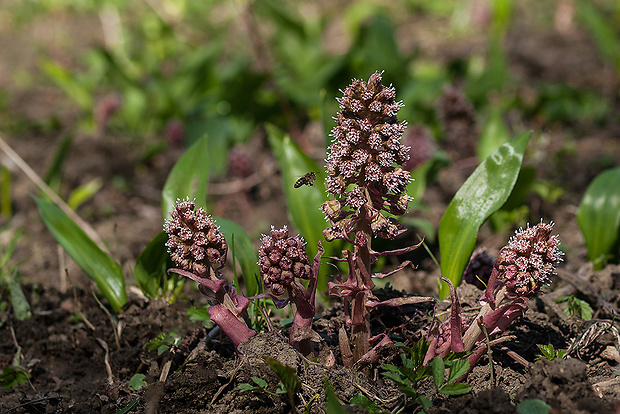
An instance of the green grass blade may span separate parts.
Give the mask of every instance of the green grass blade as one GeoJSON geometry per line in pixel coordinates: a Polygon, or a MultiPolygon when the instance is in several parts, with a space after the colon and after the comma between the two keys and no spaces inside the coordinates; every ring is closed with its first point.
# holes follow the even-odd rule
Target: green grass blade
{"type": "Polygon", "coordinates": [[[125,286],[125,282],[120,265],[106,253],[100,249],[72,219],[56,205],[52,203],[39,198],[35,198],[41,216],[46,226],[56,240],[88,276],[93,279],[115,313],[119,313],[127,301],[125,286]]]}
{"type": "Polygon", "coordinates": [[[251,297],[259,293],[259,279],[258,257],[250,239],[241,226],[234,222],[221,218],[212,217],[217,224],[224,235],[230,248],[234,237],[235,259],[237,260],[241,268],[245,285],[246,294],[251,297]]]}
{"type": "Polygon", "coordinates": [[[45,183],[49,185],[55,192],[59,193],[61,183],[65,164],[70,152],[74,135],[68,134],[61,142],[55,152],[52,161],[44,178],[45,183]]]}
{"type": "Polygon", "coordinates": [[[209,167],[209,158],[208,137],[205,135],[193,144],[176,162],[168,176],[162,192],[162,214],[165,219],[173,210],[177,199],[183,199],[187,197],[194,199],[198,207],[206,208],[206,196],[210,170],[209,167]]]}
{"type": "MultiPolygon", "coordinates": [[[[441,275],[451,280],[455,286],[459,285],[465,268],[474,249],[478,230],[487,218],[501,207],[508,198],[517,179],[525,150],[532,132],[528,132],[512,139],[500,147],[485,159],[465,182],[456,194],[448,207],[441,220],[438,232],[440,253],[441,275]]],[[[445,297],[449,291],[447,284],[440,281],[439,298],[445,297]]]]}
{"type": "Polygon", "coordinates": [[[587,189],[580,203],[577,215],[577,221],[586,241],[589,260],[593,262],[596,269],[600,269],[611,253],[620,231],[620,167],[602,172],[594,179],[587,189]]]}
{"type": "Polygon", "coordinates": [[[71,209],[76,210],[84,203],[88,201],[93,198],[96,194],[103,186],[103,182],[101,178],[98,177],[82,185],[73,190],[69,196],[67,203],[71,209]]]}

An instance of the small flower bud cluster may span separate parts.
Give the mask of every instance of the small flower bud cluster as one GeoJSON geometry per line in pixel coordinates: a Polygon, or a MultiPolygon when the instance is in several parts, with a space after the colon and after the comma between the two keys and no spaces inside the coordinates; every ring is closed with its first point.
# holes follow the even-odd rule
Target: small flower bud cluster
{"type": "Polygon", "coordinates": [[[323,233],[329,241],[352,232],[361,217],[357,217],[361,208],[365,205],[365,219],[371,221],[373,234],[385,238],[392,239],[401,232],[398,226],[384,217],[380,211],[385,211],[395,215],[403,215],[411,198],[403,193],[410,180],[410,173],[400,166],[409,159],[409,147],[402,145],[400,140],[406,126],[399,122],[396,116],[403,103],[395,101],[395,88],[381,85],[381,73],[375,72],[368,81],[354,80],[351,85],[344,90],[342,98],[338,99],[340,110],[336,118],[337,124],[332,131],[333,139],[326,162],[327,177],[326,182],[327,191],[337,198],[327,202],[321,207],[333,225],[323,233]]]}
{"type": "Polygon", "coordinates": [[[510,239],[509,243],[501,250],[495,263],[495,268],[498,272],[497,282],[506,287],[506,298],[511,299],[518,297],[530,297],[538,291],[544,284],[548,284],[558,262],[562,260],[562,252],[558,249],[559,243],[559,238],[551,233],[554,223],[548,224],[540,222],[536,226],[518,230],[515,236],[510,239]]]}
{"type": "Polygon", "coordinates": [[[199,276],[205,275],[210,267],[217,271],[225,266],[228,247],[223,235],[216,224],[201,207],[196,209],[195,202],[188,199],[178,201],[171,215],[171,219],[165,221],[164,228],[169,237],[166,245],[172,260],[179,268],[193,273],[199,276]]]}
{"type": "Polygon", "coordinates": [[[309,279],[312,273],[312,269],[309,263],[309,260],[305,250],[305,244],[301,236],[289,237],[287,227],[277,230],[273,226],[269,235],[264,235],[261,239],[261,245],[259,249],[259,268],[265,284],[272,292],[276,296],[282,295],[293,282],[295,278],[309,279]]]}

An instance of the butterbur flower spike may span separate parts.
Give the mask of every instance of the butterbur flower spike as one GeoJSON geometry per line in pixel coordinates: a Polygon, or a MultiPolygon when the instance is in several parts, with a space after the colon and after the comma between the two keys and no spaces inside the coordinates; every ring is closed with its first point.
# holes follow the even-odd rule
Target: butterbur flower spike
{"type": "Polygon", "coordinates": [[[425,358],[426,363],[436,356],[444,357],[451,351],[474,351],[469,358],[471,370],[486,348],[484,331],[480,328],[482,324],[489,336],[504,332],[511,322],[523,316],[527,308],[527,301],[540,290],[542,286],[551,282],[551,277],[563,254],[559,249],[559,237],[551,234],[554,223],[548,224],[541,222],[535,226],[519,229],[509,242],[500,252],[495,262],[485,291],[479,300],[483,306],[476,317],[469,324],[466,330],[461,324],[453,322],[460,318],[460,308],[454,289],[449,281],[444,278],[451,287],[452,308],[450,321],[446,321],[437,329],[430,332],[428,338],[431,344],[425,358]]]}
{"type": "Polygon", "coordinates": [[[205,295],[214,296],[218,303],[209,307],[208,312],[210,317],[232,341],[235,347],[257,333],[248,327],[244,320],[245,312],[249,304],[248,298],[238,295],[235,288],[227,285],[218,271],[225,266],[228,247],[224,237],[216,224],[201,207],[196,209],[195,202],[188,198],[184,200],[178,200],[169,220],[165,220],[164,229],[168,236],[166,244],[171,258],[178,268],[167,270],[198,282],[200,291],[205,295]]]}
{"type": "Polygon", "coordinates": [[[355,80],[342,92],[343,96],[338,99],[340,110],[335,119],[337,124],[332,131],[333,140],[326,161],[326,191],[333,197],[321,206],[330,224],[323,232],[326,242],[341,239],[353,244],[352,251],[343,251],[343,257],[331,259],[347,262],[349,270],[346,280],[340,275],[334,276],[336,281],[327,283],[330,295],[343,298],[346,322],[349,326],[353,350],[350,349],[346,332],[341,331],[339,338],[343,360],[346,366],[377,361],[379,349],[387,347],[390,338],[378,336],[371,339],[369,309],[376,306],[399,306],[403,304],[433,300],[429,298],[403,298],[399,301],[373,301],[372,290],[375,286],[371,278],[386,277],[412,263],[406,261],[393,272],[383,275],[371,273],[371,264],[381,255],[406,253],[419,246],[413,246],[393,252],[375,252],[371,245],[373,236],[390,240],[394,239],[405,230],[393,216],[405,215],[411,197],[405,193],[411,174],[401,166],[409,159],[409,148],[400,142],[405,129],[405,123],[398,121],[397,114],[403,104],[396,101],[395,87],[381,85],[382,73],[374,72],[367,81],[355,80]],[[369,343],[374,340],[377,344],[371,350],[369,343]]]}
{"type": "Polygon", "coordinates": [[[266,287],[270,289],[273,295],[278,296],[288,293],[288,300],[284,301],[274,298],[274,303],[284,305],[289,302],[295,303],[295,313],[292,326],[290,330],[290,343],[305,355],[311,354],[313,350],[310,341],[313,336],[313,332],[311,328],[312,320],[315,314],[315,298],[318,270],[323,249],[319,243],[319,250],[312,267],[305,250],[305,243],[300,236],[290,236],[286,226],[276,230],[272,225],[271,232],[267,235],[263,235],[259,252],[259,269],[266,287]],[[304,279],[309,280],[307,289],[297,280],[304,279]]]}
{"type": "Polygon", "coordinates": [[[539,291],[542,286],[551,282],[550,278],[562,258],[563,253],[559,249],[559,239],[557,235],[552,235],[553,223],[548,224],[541,222],[535,226],[524,229],[519,229],[509,242],[500,252],[496,261],[485,293],[481,299],[482,302],[494,302],[496,294],[503,286],[507,300],[521,297],[529,298],[539,291]]]}
{"type": "Polygon", "coordinates": [[[166,246],[173,262],[180,268],[200,276],[205,275],[210,267],[217,271],[225,266],[228,247],[224,238],[217,225],[202,208],[196,209],[195,202],[188,198],[182,201],[178,199],[174,210],[171,214],[171,219],[165,221],[164,228],[169,237],[166,246]]]}

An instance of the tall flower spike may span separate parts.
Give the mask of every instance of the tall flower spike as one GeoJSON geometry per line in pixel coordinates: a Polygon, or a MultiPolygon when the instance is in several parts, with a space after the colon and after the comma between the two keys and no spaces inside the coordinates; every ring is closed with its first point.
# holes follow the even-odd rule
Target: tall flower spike
{"type": "Polygon", "coordinates": [[[228,247],[223,235],[219,230],[216,224],[202,208],[196,209],[195,202],[188,198],[182,201],[178,201],[171,215],[171,219],[165,221],[164,228],[169,237],[166,245],[172,260],[179,268],[193,273],[199,276],[205,275],[210,267],[217,271],[225,266],[228,247]]]}
{"type": "Polygon", "coordinates": [[[405,212],[409,197],[402,197],[410,178],[410,173],[399,166],[408,158],[409,147],[402,145],[400,141],[406,125],[398,121],[396,116],[402,104],[395,101],[395,89],[391,86],[387,87],[381,84],[382,77],[380,72],[375,72],[367,82],[355,80],[343,92],[343,97],[338,99],[341,111],[336,116],[337,125],[332,130],[333,142],[328,149],[329,153],[326,160],[327,177],[326,182],[327,191],[340,201],[342,211],[350,213],[333,217],[333,200],[323,204],[323,210],[331,221],[331,226],[324,234],[328,240],[345,237],[353,231],[355,225],[365,218],[357,216],[361,207],[365,205],[368,212],[373,212],[372,220],[379,224],[373,227],[373,232],[376,236],[392,239],[402,232],[396,224],[376,216],[382,211],[393,214],[405,212]]]}

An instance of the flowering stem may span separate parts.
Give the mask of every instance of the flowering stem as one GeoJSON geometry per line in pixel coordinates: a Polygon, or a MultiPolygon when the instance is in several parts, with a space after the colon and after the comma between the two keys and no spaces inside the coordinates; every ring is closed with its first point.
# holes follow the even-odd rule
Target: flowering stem
{"type": "MultiPolygon", "coordinates": [[[[368,300],[368,290],[365,289],[358,292],[353,299],[353,323],[351,331],[354,348],[353,353],[354,360],[357,361],[368,352],[369,348],[370,334],[370,328],[369,313],[365,305],[368,300]]],[[[361,266],[365,269],[350,269],[352,274],[348,277],[357,277],[356,286],[367,286],[361,274],[370,274],[370,256],[371,230],[369,221],[364,218],[357,224],[356,238],[356,242],[353,255],[359,259],[352,262],[357,265],[361,266]]]]}
{"type": "MultiPolygon", "coordinates": [[[[463,336],[463,342],[465,350],[471,350],[478,339],[482,333],[483,333],[479,323],[472,323],[467,330],[463,336]]],[[[504,299],[506,291],[506,287],[502,287],[495,295],[495,299],[494,303],[486,303],[480,310],[476,318],[477,321],[479,321],[492,312],[497,309],[504,299]]]]}

